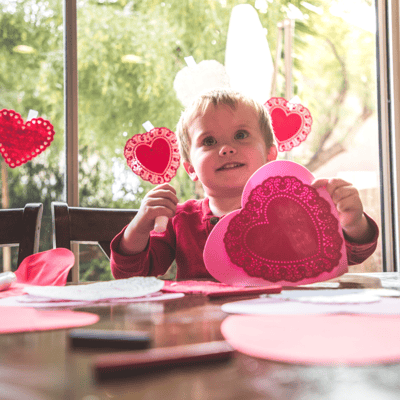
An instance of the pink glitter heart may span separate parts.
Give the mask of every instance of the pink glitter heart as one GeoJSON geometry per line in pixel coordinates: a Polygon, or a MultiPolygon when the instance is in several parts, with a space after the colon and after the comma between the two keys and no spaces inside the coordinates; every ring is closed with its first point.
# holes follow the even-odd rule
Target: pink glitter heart
{"type": "Polygon", "coordinates": [[[313,121],[309,110],[300,104],[289,103],[283,98],[275,98],[275,97],[268,100],[265,104],[270,114],[274,132],[278,145],[278,151],[290,151],[292,148],[297,146],[306,139],[311,130],[311,126],[313,121]]]}
{"type": "Polygon", "coordinates": [[[242,197],[242,208],[227,215],[219,221],[210,234],[204,250],[204,259],[206,267],[213,277],[222,282],[232,285],[255,286],[278,283],[283,286],[292,286],[327,280],[341,275],[347,271],[347,258],[344,240],[336,209],[326,189],[315,189],[310,186],[313,176],[308,170],[298,164],[288,161],[275,161],[265,165],[255,172],[246,185],[242,197]]]}
{"type": "Polygon", "coordinates": [[[179,150],[175,134],[167,128],[155,128],[144,134],[137,134],[127,141],[124,151],[124,155],[128,165],[134,173],[138,175],[143,179],[149,181],[154,184],[161,184],[169,181],[175,176],[180,164],[180,159],[179,150]]]}

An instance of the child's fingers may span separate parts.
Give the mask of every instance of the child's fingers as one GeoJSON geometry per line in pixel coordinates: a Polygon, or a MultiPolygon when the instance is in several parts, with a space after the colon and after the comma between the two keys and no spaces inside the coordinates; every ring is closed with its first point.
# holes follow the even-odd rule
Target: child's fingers
{"type": "Polygon", "coordinates": [[[338,188],[334,191],[332,195],[332,199],[335,204],[337,204],[345,199],[350,197],[359,198],[358,190],[355,187],[351,186],[343,186],[338,188]]]}
{"type": "Polygon", "coordinates": [[[169,209],[173,212],[175,213],[176,209],[176,203],[168,198],[151,198],[147,199],[144,205],[147,209],[151,208],[162,207],[169,209]]]}
{"type": "Polygon", "coordinates": [[[358,195],[350,195],[340,200],[336,205],[337,209],[340,213],[351,212],[358,212],[361,216],[362,212],[362,204],[360,199],[358,195]]]}
{"type": "Polygon", "coordinates": [[[167,198],[173,202],[175,204],[179,203],[178,197],[177,199],[175,188],[172,192],[169,188],[162,188],[158,187],[150,191],[149,191],[145,197],[146,199],[152,198],[156,199],[157,198],[167,198]]]}
{"type": "Polygon", "coordinates": [[[318,189],[322,187],[326,187],[329,181],[329,179],[323,178],[318,178],[320,179],[315,179],[311,184],[312,187],[316,189],[318,189]]]}
{"type": "Polygon", "coordinates": [[[327,190],[330,196],[333,197],[333,193],[339,188],[345,186],[352,186],[350,183],[338,178],[334,178],[328,179],[324,178],[320,178],[315,180],[310,185],[316,189],[323,187],[327,190]]]}
{"type": "Polygon", "coordinates": [[[164,183],[162,184],[161,184],[152,189],[151,191],[158,191],[160,189],[164,190],[168,190],[172,192],[176,195],[176,191],[174,187],[168,183],[164,183]]]}

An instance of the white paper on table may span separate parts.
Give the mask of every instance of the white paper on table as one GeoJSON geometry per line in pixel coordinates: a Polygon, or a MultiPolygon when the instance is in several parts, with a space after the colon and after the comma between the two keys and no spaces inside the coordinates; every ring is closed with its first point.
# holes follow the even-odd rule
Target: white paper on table
{"type": "MultiPolygon", "coordinates": [[[[222,311],[227,313],[240,314],[273,315],[297,315],[302,314],[306,315],[315,314],[336,314],[340,313],[357,314],[371,314],[394,315],[400,315],[400,298],[382,297],[379,295],[380,301],[368,303],[349,303],[345,304],[341,303],[318,303],[298,301],[294,299],[297,294],[293,292],[292,299],[281,297],[277,295],[268,295],[268,297],[261,297],[256,299],[227,303],[222,306],[222,311]]],[[[350,294],[350,290],[353,294],[357,291],[362,292],[369,290],[378,295],[379,290],[371,289],[344,289],[339,292],[350,294]]],[[[303,296],[312,294],[308,292],[321,292],[319,291],[302,291],[303,296]]],[[[320,295],[320,293],[315,293],[314,296],[320,295]]],[[[282,292],[284,296],[288,293],[282,292]]]]}
{"type": "Polygon", "coordinates": [[[104,282],[98,282],[90,284],[63,286],[31,286],[24,289],[28,294],[55,300],[72,300],[95,301],[119,298],[134,298],[157,292],[162,289],[165,282],[154,277],[132,277],[132,278],[116,280],[104,282]]]}
{"type": "Polygon", "coordinates": [[[142,302],[149,302],[169,300],[185,297],[183,293],[169,293],[157,292],[145,296],[133,298],[125,298],[94,301],[79,301],[73,300],[69,301],[59,300],[50,300],[47,298],[43,298],[30,295],[13,296],[1,299],[0,300],[0,306],[10,306],[36,308],[62,308],[104,306],[135,303],[142,302]]]}

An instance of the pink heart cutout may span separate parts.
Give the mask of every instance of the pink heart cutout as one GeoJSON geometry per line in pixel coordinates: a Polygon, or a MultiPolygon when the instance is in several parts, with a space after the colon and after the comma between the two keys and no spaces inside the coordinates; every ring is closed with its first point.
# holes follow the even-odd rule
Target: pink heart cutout
{"type": "Polygon", "coordinates": [[[271,117],[272,125],[278,145],[278,151],[290,151],[292,148],[297,146],[306,139],[311,130],[311,126],[313,121],[309,110],[300,104],[289,103],[283,98],[277,98],[275,97],[268,100],[265,105],[269,112],[271,117]]]}
{"type": "Polygon", "coordinates": [[[0,111],[0,152],[7,164],[12,168],[19,166],[29,161],[37,156],[49,147],[54,137],[55,132],[52,124],[47,120],[40,118],[35,118],[25,123],[20,115],[13,110],[4,109],[0,111]]]}
{"type": "Polygon", "coordinates": [[[232,285],[255,286],[270,284],[279,284],[283,286],[293,286],[327,280],[341,275],[347,271],[347,258],[345,244],[336,209],[329,195],[324,188],[316,190],[309,185],[314,178],[308,170],[298,164],[288,161],[275,161],[265,165],[255,172],[246,185],[242,197],[242,208],[227,215],[218,222],[207,240],[204,251],[204,259],[206,267],[212,276],[221,282],[232,285]]]}
{"type": "Polygon", "coordinates": [[[124,155],[128,165],[134,173],[138,175],[143,179],[149,181],[154,184],[159,184],[170,181],[176,174],[180,164],[180,159],[179,150],[175,134],[167,128],[154,128],[148,132],[143,134],[137,134],[127,141],[124,151],[124,155]]]}

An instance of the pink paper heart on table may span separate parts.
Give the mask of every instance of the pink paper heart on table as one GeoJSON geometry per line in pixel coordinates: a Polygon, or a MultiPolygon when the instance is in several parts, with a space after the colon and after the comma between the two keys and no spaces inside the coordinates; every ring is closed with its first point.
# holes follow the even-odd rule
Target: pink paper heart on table
{"type": "Polygon", "coordinates": [[[57,248],[33,254],[25,258],[21,263],[15,273],[17,277],[17,282],[21,284],[27,284],[41,286],[65,286],[69,271],[73,266],[75,262],[75,258],[74,254],[71,250],[63,248],[57,248]]]}
{"type": "Polygon", "coordinates": [[[27,162],[37,156],[49,147],[54,137],[55,132],[52,124],[47,120],[40,118],[34,118],[25,123],[20,114],[12,110],[4,109],[0,111],[0,152],[7,164],[12,168],[19,166],[27,162]]]}
{"type": "Polygon", "coordinates": [[[138,175],[143,179],[149,181],[154,184],[161,184],[169,181],[175,176],[180,164],[180,159],[179,150],[175,133],[166,128],[153,128],[149,132],[135,135],[127,141],[124,150],[124,154],[128,165],[134,173],[138,175]]]}
{"type": "Polygon", "coordinates": [[[207,240],[204,251],[204,259],[206,267],[212,276],[221,282],[232,285],[255,286],[270,284],[279,284],[283,286],[293,286],[327,280],[341,275],[347,271],[347,258],[344,240],[336,209],[326,189],[314,189],[310,185],[314,178],[307,169],[296,163],[288,161],[274,161],[265,165],[255,172],[245,186],[242,197],[242,208],[227,215],[218,222],[207,240]]]}
{"type": "Polygon", "coordinates": [[[297,146],[306,139],[311,130],[311,126],[313,121],[309,110],[300,104],[293,103],[289,103],[283,98],[277,97],[273,97],[264,104],[270,114],[274,132],[278,145],[278,151],[290,151],[292,148],[297,146]]]}

